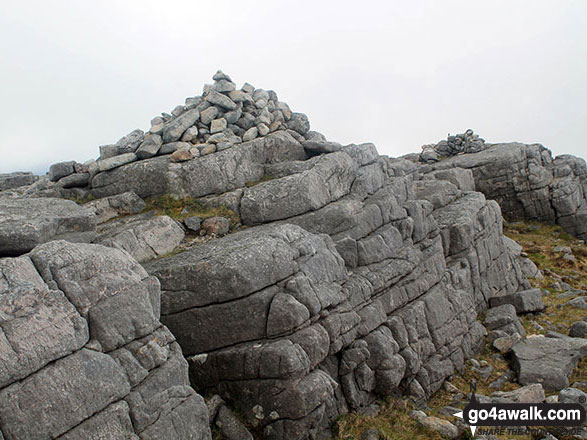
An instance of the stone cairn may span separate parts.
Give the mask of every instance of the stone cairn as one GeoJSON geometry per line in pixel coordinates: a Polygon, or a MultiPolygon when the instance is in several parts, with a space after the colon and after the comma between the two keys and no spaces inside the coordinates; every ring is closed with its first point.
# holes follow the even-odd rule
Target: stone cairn
{"type": "Polygon", "coordinates": [[[437,162],[443,157],[449,157],[461,154],[476,153],[485,149],[485,140],[476,135],[472,129],[468,129],[463,133],[455,135],[448,135],[446,140],[442,140],[436,144],[429,144],[422,146],[422,152],[420,155],[420,162],[437,162]]]}
{"type": "Polygon", "coordinates": [[[155,156],[171,155],[171,160],[179,162],[219,152],[279,130],[286,130],[300,142],[307,140],[303,136],[307,134],[310,128],[307,116],[302,113],[294,113],[286,103],[279,101],[276,93],[271,90],[257,89],[247,82],[238,91],[235,84],[227,74],[219,70],[213,77],[214,83],[205,85],[201,96],[190,97],[185,100],[185,104],[176,106],[170,113],[164,113],[151,119],[151,127],[146,133],[139,129],[135,130],[123,137],[115,144],[100,146],[100,157],[96,160],[91,160],[82,164],[71,161],[53,164],[49,171],[49,180],[64,188],[83,188],[91,184],[91,180],[97,173],[107,171],[138,160],[148,159],[155,156]]]}

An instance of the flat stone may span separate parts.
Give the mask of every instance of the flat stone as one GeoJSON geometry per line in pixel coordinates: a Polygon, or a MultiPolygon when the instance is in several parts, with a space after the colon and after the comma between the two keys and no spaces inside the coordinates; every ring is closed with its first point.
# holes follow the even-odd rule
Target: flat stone
{"type": "Polygon", "coordinates": [[[227,96],[226,96],[213,90],[206,95],[206,100],[212,104],[217,105],[230,111],[236,109],[237,105],[227,96]]]}
{"type": "Polygon", "coordinates": [[[124,250],[130,254],[139,262],[147,261],[167,254],[175,250],[185,235],[183,228],[174,220],[167,216],[153,216],[151,212],[143,215],[125,217],[119,220],[113,221],[100,225],[97,230],[97,236],[95,242],[107,246],[124,250]]]}
{"type": "Polygon", "coordinates": [[[220,119],[215,119],[211,122],[210,131],[211,134],[219,133],[226,129],[227,127],[227,122],[225,118],[218,118],[220,119]]]}
{"type": "Polygon", "coordinates": [[[99,171],[102,172],[114,169],[126,164],[136,161],[138,159],[136,153],[125,153],[106,159],[100,159],[96,161],[99,171]]]}
{"type": "Polygon", "coordinates": [[[580,338],[569,338],[559,339],[540,337],[533,337],[518,343],[512,349],[514,371],[518,373],[518,381],[522,386],[540,382],[546,391],[559,390],[569,386],[568,378],[572,371],[583,356],[587,355],[587,340],[580,338]]]}
{"type": "Polygon", "coordinates": [[[133,192],[129,191],[118,195],[93,200],[83,205],[83,207],[95,214],[97,223],[103,223],[111,219],[121,215],[136,214],[141,213],[147,204],[133,192]]]}
{"type": "Polygon", "coordinates": [[[10,173],[0,174],[0,191],[3,191],[24,186],[29,185],[33,183],[38,180],[38,176],[33,175],[33,173],[29,172],[16,172],[10,173]]]}
{"type": "Polygon", "coordinates": [[[302,146],[308,151],[312,153],[322,154],[329,153],[341,150],[343,148],[341,144],[336,142],[332,142],[319,140],[306,140],[308,141],[302,142],[302,146]]]}
{"type": "Polygon", "coordinates": [[[92,213],[72,201],[62,199],[46,198],[22,198],[18,199],[4,198],[1,203],[2,207],[0,214],[0,256],[19,255],[29,251],[39,244],[54,240],[66,240],[76,242],[90,242],[96,237],[96,218],[92,213]]]}
{"type": "Polygon", "coordinates": [[[198,109],[193,109],[184,113],[180,116],[168,123],[165,127],[163,131],[162,138],[164,144],[177,141],[181,138],[185,131],[190,127],[194,125],[200,116],[198,109]]]}
{"type": "Polygon", "coordinates": [[[515,308],[516,312],[519,314],[542,311],[545,308],[542,297],[542,290],[538,288],[527,290],[508,295],[501,296],[490,298],[490,307],[496,307],[505,304],[512,304],[515,308]]]}

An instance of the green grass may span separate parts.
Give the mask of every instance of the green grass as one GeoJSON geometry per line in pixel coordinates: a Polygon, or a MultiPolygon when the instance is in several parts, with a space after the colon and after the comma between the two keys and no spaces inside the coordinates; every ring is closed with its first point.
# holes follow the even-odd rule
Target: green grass
{"type": "Polygon", "coordinates": [[[179,221],[192,216],[196,216],[200,217],[204,220],[208,218],[220,216],[228,218],[231,223],[231,228],[233,228],[240,222],[240,218],[231,210],[225,206],[209,207],[205,207],[199,202],[189,197],[176,199],[168,195],[154,196],[146,200],[146,206],[143,212],[156,211],[158,215],[166,215],[179,221]]]}

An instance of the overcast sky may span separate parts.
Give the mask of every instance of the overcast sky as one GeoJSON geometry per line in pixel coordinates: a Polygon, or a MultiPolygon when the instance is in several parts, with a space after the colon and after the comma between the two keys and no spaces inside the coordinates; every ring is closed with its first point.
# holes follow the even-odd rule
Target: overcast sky
{"type": "Polygon", "coordinates": [[[147,131],[150,119],[164,110],[168,112],[187,97],[201,94],[202,87],[219,68],[230,74],[239,88],[245,80],[257,87],[273,90],[294,110],[308,114],[312,128],[341,143],[374,141],[380,153],[396,156],[420,150],[422,146],[471,127],[489,142],[511,141],[540,142],[557,154],[587,155],[587,0],[477,1],[233,1],[25,1],[1,1],[0,10],[0,173],[27,169],[43,174],[51,163],[66,160],[84,161],[98,156],[98,146],[114,142],[137,127],[147,131]]]}

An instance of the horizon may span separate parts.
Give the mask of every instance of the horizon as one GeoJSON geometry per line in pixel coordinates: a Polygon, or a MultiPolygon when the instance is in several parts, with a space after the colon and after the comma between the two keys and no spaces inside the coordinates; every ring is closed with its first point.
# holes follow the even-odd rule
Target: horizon
{"type": "Polygon", "coordinates": [[[0,172],[30,171],[43,175],[52,163],[70,160],[81,162],[98,157],[100,145],[111,144],[138,127],[147,131],[150,119],[183,103],[186,97],[198,95],[218,68],[228,73],[239,87],[245,82],[273,91],[295,111],[307,114],[313,129],[342,144],[373,142],[380,153],[393,157],[420,152],[422,146],[471,128],[489,143],[515,142],[544,144],[555,156],[565,154],[587,157],[581,140],[586,113],[587,88],[584,79],[587,74],[587,3],[568,1],[554,3],[547,1],[497,2],[473,5],[461,0],[439,3],[425,0],[414,4],[369,2],[358,7],[346,4],[301,2],[294,7],[267,1],[253,9],[224,2],[201,5],[178,1],[162,4],[154,2],[102,3],[89,9],[68,0],[49,4],[37,1],[3,6],[0,16],[1,60],[5,87],[1,90],[0,172]]]}

